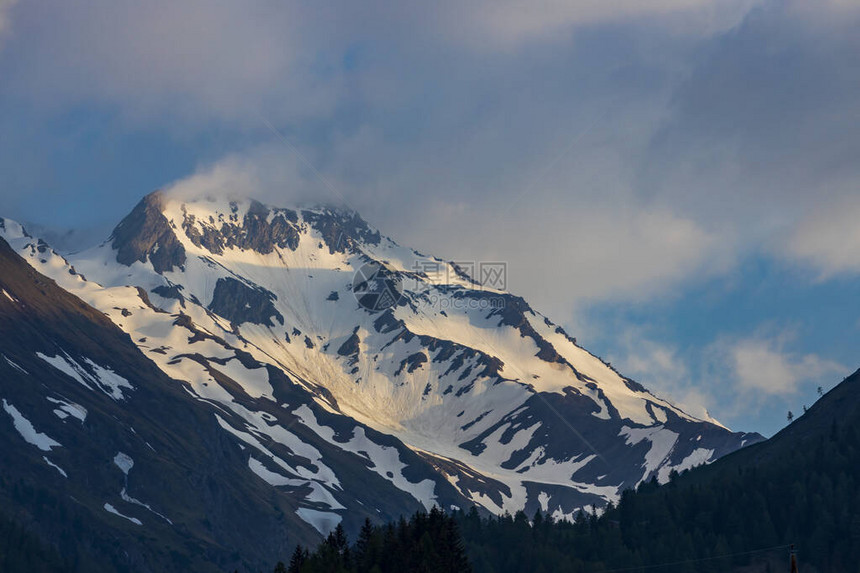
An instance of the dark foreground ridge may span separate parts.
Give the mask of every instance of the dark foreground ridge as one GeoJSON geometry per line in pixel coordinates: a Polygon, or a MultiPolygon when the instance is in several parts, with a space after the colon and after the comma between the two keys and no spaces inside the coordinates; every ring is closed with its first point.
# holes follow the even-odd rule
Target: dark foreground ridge
{"type": "Polygon", "coordinates": [[[251,569],[238,548],[264,563],[295,544],[316,539],[316,531],[296,517],[293,499],[247,474],[247,458],[237,443],[222,431],[211,408],[189,397],[180,384],[164,375],[109,319],[34,270],[0,238],[0,317],[0,532],[0,572],[75,571],[88,572],[141,571],[211,571],[217,567],[251,569]],[[115,390],[103,382],[111,379],[109,373],[120,373],[126,380],[115,390]],[[120,453],[134,462],[127,474],[116,461],[120,453]],[[54,366],[59,364],[80,381],[54,366]]]}

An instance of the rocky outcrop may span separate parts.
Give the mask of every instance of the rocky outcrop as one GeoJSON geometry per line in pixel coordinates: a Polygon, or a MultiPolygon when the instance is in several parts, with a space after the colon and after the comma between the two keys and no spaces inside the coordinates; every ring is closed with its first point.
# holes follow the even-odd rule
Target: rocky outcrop
{"type": "Polygon", "coordinates": [[[283,316],[275,309],[274,302],[277,298],[273,293],[259,286],[250,286],[241,281],[229,277],[218,279],[212,300],[208,307],[212,311],[236,324],[242,324],[248,322],[273,327],[272,317],[280,324],[284,324],[283,316]]]}
{"type": "Polygon", "coordinates": [[[234,248],[242,250],[252,250],[262,254],[269,254],[277,247],[282,249],[287,248],[294,250],[298,247],[299,237],[298,217],[295,211],[287,209],[275,209],[271,211],[264,205],[256,201],[252,201],[240,224],[237,203],[231,203],[232,213],[227,220],[216,220],[212,217],[207,221],[198,220],[194,215],[185,213],[182,225],[186,235],[196,246],[207,249],[214,254],[222,254],[226,248],[234,248]]]}
{"type": "Polygon", "coordinates": [[[161,273],[184,267],[186,260],[186,250],[178,240],[173,229],[162,212],[163,196],[161,192],[155,192],[144,197],[126,218],[122,220],[114,230],[111,238],[113,247],[117,253],[117,261],[130,267],[136,261],[143,262],[150,261],[155,271],[161,273]]]}
{"type": "Polygon", "coordinates": [[[349,365],[354,366],[358,361],[358,356],[360,349],[360,340],[358,333],[359,328],[357,326],[350,337],[338,348],[337,352],[340,356],[349,357],[350,359],[348,363],[349,365]]]}
{"type": "Polygon", "coordinates": [[[352,211],[338,211],[330,209],[320,211],[312,211],[308,210],[302,211],[302,217],[314,229],[321,234],[323,240],[328,247],[331,254],[340,253],[354,252],[358,245],[378,245],[382,239],[379,232],[371,229],[367,223],[356,213],[352,211]]]}

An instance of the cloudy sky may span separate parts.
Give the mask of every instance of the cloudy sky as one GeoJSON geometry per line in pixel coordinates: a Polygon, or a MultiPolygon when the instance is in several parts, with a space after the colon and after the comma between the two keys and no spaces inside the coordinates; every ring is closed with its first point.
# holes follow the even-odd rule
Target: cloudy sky
{"type": "Polygon", "coordinates": [[[628,375],[692,410],[709,413],[734,428],[772,433],[784,424],[786,413],[813,402],[819,385],[827,389],[860,365],[860,2],[853,0],[488,0],[411,3],[372,0],[365,2],[37,2],[0,0],[0,216],[103,236],[147,191],[170,186],[190,192],[249,194],[278,205],[304,201],[348,204],[399,243],[454,260],[506,260],[510,287],[628,375]]]}

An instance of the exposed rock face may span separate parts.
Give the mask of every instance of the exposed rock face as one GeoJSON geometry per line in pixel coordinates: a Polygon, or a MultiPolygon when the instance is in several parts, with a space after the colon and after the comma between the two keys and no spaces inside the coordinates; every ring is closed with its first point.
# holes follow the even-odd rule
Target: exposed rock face
{"type": "Polygon", "coordinates": [[[164,298],[173,299],[177,300],[184,309],[185,306],[185,299],[181,292],[181,287],[175,285],[171,286],[161,285],[152,289],[152,292],[164,298]]]}
{"type": "Polygon", "coordinates": [[[238,209],[235,202],[231,204],[232,212],[227,219],[210,217],[207,221],[200,221],[192,214],[184,213],[183,228],[187,236],[196,246],[205,248],[214,254],[222,254],[225,248],[236,248],[244,250],[252,250],[262,254],[269,254],[277,247],[282,249],[287,248],[294,250],[298,247],[299,236],[298,217],[295,211],[287,209],[277,209],[270,211],[268,207],[256,201],[252,201],[249,208],[240,222],[237,213],[238,209]]]}
{"type": "Polygon", "coordinates": [[[250,286],[238,280],[229,277],[219,279],[216,284],[212,300],[208,308],[217,314],[226,318],[237,325],[249,322],[273,327],[272,317],[280,324],[284,324],[283,316],[275,309],[274,302],[277,298],[274,294],[259,286],[250,286]]]}
{"type": "MultiPolygon", "coordinates": [[[[400,362],[400,365],[398,369],[395,373],[395,375],[399,375],[405,368],[407,372],[411,374],[422,365],[428,361],[427,355],[423,352],[418,352],[408,356],[400,362]]],[[[429,394],[429,390],[425,393],[429,394]]]]}
{"type": "Polygon", "coordinates": [[[314,229],[320,233],[331,254],[353,252],[359,244],[372,245],[378,245],[382,239],[380,233],[371,229],[367,223],[357,213],[350,211],[343,212],[332,210],[328,210],[324,212],[303,211],[302,216],[314,229]]]}
{"type": "Polygon", "coordinates": [[[112,233],[112,243],[117,254],[115,260],[130,267],[135,261],[146,262],[148,258],[155,271],[161,273],[184,267],[186,260],[186,250],[177,239],[173,229],[162,212],[163,196],[161,192],[155,192],[144,197],[126,218],[121,221],[112,233]]]}
{"type": "Polygon", "coordinates": [[[337,352],[340,356],[351,357],[350,365],[354,365],[358,359],[358,354],[360,350],[360,339],[358,335],[358,328],[357,326],[348,339],[338,348],[337,352]]]}

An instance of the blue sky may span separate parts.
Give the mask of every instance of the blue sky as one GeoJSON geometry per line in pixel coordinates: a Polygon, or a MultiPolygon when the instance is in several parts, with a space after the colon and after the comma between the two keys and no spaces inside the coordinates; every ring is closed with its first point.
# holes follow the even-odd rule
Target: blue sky
{"type": "Polygon", "coordinates": [[[700,414],[704,410],[734,428],[772,433],[817,395],[859,366],[860,318],[856,296],[860,283],[860,46],[860,8],[849,0],[652,0],[565,0],[441,2],[411,5],[388,1],[312,3],[94,2],[83,5],[0,0],[0,215],[50,227],[89,229],[102,236],[148,191],[168,186],[200,194],[250,194],[272,203],[345,202],[402,244],[451,259],[508,261],[510,287],[632,378],[700,414]]]}

